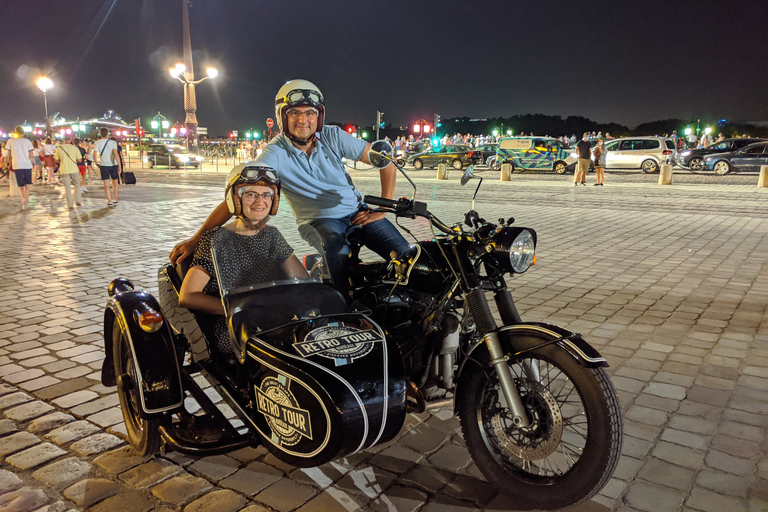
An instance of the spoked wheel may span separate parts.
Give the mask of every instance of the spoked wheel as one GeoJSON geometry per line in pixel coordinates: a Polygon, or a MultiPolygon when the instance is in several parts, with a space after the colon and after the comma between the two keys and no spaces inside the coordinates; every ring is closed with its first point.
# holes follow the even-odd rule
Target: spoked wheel
{"type": "Polygon", "coordinates": [[[515,426],[494,370],[479,371],[469,376],[459,394],[459,414],[468,450],[485,477],[501,491],[514,497],[516,507],[545,509],[566,507],[588,500],[608,482],[618,462],[621,448],[622,426],[619,402],[611,383],[602,368],[590,369],[582,367],[569,355],[556,347],[548,346],[536,351],[540,355],[509,362],[512,374],[531,423],[528,427],[515,426]]]}
{"type": "Polygon", "coordinates": [[[133,352],[125,334],[116,320],[113,327],[114,359],[115,370],[117,377],[117,392],[129,442],[138,453],[143,456],[153,455],[159,451],[161,441],[158,429],[160,423],[160,419],[145,419],[140,416],[141,406],[138,386],[139,381],[133,352]]]}
{"type": "Polygon", "coordinates": [[[559,174],[563,174],[566,172],[567,168],[567,164],[563,161],[559,161],[555,163],[554,168],[555,173],[559,174]]]}
{"type": "Polygon", "coordinates": [[[641,170],[645,173],[653,173],[658,172],[660,168],[658,163],[655,160],[649,159],[642,162],[641,166],[641,170]]]}
{"type": "Polygon", "coordinates": [[[704,170],[704,162],[702,158],[698,157],[694,157],[689,161],[688,166],[691,171],[700,171],[704,170]]]}
{"type": "Polygon", "coordinates": [[[462,170],[463,166],[463,162],[459,159],[455,159],[452,161],[452,165],[453,169],[458,170],[462,170]]]}
{"type": "Polygon", "coordinates": [[[718,175],[725,175],[731,172],[731,166],[728,162],[724,160],[720,160],[715,163],[713,167],[714,173],[718,175]]]}
{"type": "Polygon", "coordinates": [[[420,170],[423,168],[423,164],[422,160],[418,159],[417,159],[413,161],[413,166],[416,170],[420,170]]]}

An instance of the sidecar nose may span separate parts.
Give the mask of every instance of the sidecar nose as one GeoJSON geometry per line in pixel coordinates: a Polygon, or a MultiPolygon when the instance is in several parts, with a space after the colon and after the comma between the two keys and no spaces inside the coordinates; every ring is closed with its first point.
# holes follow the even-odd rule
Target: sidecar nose
{"type": "Polygon", "coordinates": [[[134,286],[130,280],[122,277],[118,277],[111,282],[108,287],[108,293],[110,297],[121,294],[121,293],[134,290],[134,286]]]}

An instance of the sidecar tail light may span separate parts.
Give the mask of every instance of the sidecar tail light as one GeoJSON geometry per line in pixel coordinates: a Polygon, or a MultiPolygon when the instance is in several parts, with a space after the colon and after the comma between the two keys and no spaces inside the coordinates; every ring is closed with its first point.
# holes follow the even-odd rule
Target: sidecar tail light
{"type": "Polygon", "coordinates": [[[532,266],[536,264],[536,254],[534,254],[533,259],[531,265],[532,266]]]}
{"type": "Polygon", "coordinates": [[[135,319],[138,324],[145,332],[152,333],[158,331],[163,324],[162,314],[150,308],[147,308],[142,311],[136,310],[134,314],[135,319]]]}

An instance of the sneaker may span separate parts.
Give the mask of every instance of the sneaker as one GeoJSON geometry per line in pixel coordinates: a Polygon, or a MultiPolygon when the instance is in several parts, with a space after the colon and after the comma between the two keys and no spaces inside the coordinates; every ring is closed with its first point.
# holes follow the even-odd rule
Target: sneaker
{"type": "Polygon", "coordinates": [[[574,186],[578,186],[578,183],[574,182],[574,186]]]}
{"type": "Polygon", "coordinates": [[[81,192],[87,193],[88,192],[87,188],[83,187],[81,187],[81,192]]]}
{"type": "Polygon", "coordinates": [[[114,206],[113,202],[108,202],[107,206],[109,207],[113,207],[114,206]]]}
{"type": "Polygon", "coordinates": [[[597,183],[596,183],[592,186],[601,186],[601,184],[597,183]]]}
{"type": "Polygon", "coordinates": [[[118,203],[118,202],[116,199],[114,202],[113,200],[113,205],[117,205],[118,203]]]}
{"type": "Polygon", "coordinates": [[[586,186],[586,183],[585,182],[581,182],[582,187],[583,186],[586,186]]]}
{"type": "Polygon", "coordinates": [[[79,207],[83,205],[82,204],[78,202],[74,203],[79,207]]]}

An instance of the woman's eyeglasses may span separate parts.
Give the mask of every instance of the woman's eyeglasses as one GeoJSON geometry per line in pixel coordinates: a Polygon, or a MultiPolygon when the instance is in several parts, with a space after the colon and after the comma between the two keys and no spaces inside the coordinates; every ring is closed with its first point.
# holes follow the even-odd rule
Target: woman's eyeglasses
{"type": "Polygon", "coordinates": [[[250,191],[245,191],[242,196],[243,200],[250,202],[254,201],[260,197],[263,201],[268,201],[272,200],[274,194],[271,192],[267,192],[261,193],[250,191]]]}

